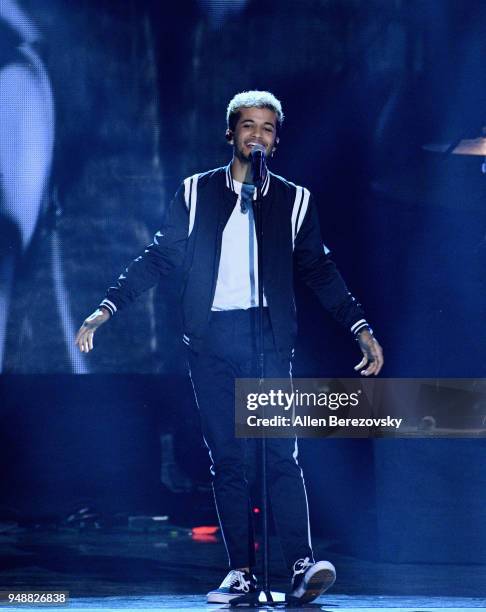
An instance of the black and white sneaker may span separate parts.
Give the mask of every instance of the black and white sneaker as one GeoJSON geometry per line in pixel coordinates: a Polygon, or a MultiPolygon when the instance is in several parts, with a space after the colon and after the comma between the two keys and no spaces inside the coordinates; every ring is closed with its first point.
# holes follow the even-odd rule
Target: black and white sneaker
{"type": "Polygon", "coordinates": [[[232,570],[227,575],[219,587],[207,594],[207,603],[228,603],[236,598],[249,593],[256,592],[257,588],[257,581],[255,576],[250,573],[237,570],[232,570]]]}
{"type": "Polygon", "coordinates": [[[326,561],[312,562],[309,557],[298,560],[294,563],[290,597],[298,600],[302,603],[311,602],[332,586],[336,578],[336,574],[334,566],[330,562],[326,561]]]}

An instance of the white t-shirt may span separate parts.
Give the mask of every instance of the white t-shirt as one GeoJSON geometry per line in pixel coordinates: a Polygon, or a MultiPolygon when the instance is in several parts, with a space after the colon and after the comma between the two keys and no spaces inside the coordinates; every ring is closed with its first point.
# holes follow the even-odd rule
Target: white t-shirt
{"type": "MultiPolygon", "coordinates": [[[[250,184],[244,184],[233,179],[234,189],[239,196],[234,209],[223,231],[221,253],[215,294],[212,307],[213,311],[244,309],[258,306],[258,265],[257,242],[252,201],[253,203],[254,185],[250,184]]],[[[263,305],[268,306],[264,295],[263,305]]]]}

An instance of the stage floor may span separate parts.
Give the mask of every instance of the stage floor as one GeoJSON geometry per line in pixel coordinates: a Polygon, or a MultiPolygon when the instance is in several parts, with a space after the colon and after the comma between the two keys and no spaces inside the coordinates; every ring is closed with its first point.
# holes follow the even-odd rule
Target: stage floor
{"type": "MultiPolygon", "coordinates": [[[[16,529],[0,533],[0,591],[70,591],[70,606],[47,609],[110,610],[185,610],[218,609],[226,606],[205,604],[205,593],[219,583],[227,571],[223,545],[220,541],[194,540],[188,529],[167,525],[156,532],[140,532],[121,529],[80,530],[63,527],[16,529]]],[[[331,560],[337,568],[337,580],[333,588],[315,603],[307,605],[306,609],[340,611],[386,609],[415,611],[439,609],[460,610],[471,608],[486,608],[486,566],[470,565],[391,564],[358,559],[335,554],[327,541],[316,541],[315,548],[318,557],[331,560]]],[[[272,590],[281,591],[287,588],[287,578],[277,541],[272,541],[272,590]]],[[[44,609],[48,606],[2,606],[9,610],[44,609]]]]}
{"type": "MultiPolygon", "coordinates": [[[[323,596],[315,602],[298,608],[286,606],[269,607],[264,605],[254,608],[230,608],[226,605],[207,604],[204,597],[200,595],[162,595],[158,596],[132,597],[86,598],[72,598],[68,607],[47,607],[48,610],[99,610],[105,612],[124,610],[136,610],[140,612],[147,610],[161,610],[175,612],[181,610],[188,612],[195,610],[272,610],[321,610],[331,612],[365,612],[378,609],[382,612],[389,609],[395,612],[434,612],[445,609],[449,612],[461,612],[473,608],[481,610],[486,609],[484,600],[475,600],[468,598],[415,598],[387,597],[381,598],[367,597],[323,596]]],[[[8,610],[46,609],[45,605],[34,608],[26,606],[8,606],[8,610]]]]}

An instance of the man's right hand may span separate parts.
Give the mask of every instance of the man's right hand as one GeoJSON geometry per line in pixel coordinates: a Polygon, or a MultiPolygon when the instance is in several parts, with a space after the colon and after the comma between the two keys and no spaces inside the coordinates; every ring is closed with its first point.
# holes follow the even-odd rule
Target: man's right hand
{"type": "Polygon", "coordinates": [[[99,308],[85,319],[76,336],[75,342],[78,346],[81,352],[88,352],[93,349],[93,337],[96,330],[104,323],[108,320],[111,316],[107,310],[103,308],[99,308]]]}

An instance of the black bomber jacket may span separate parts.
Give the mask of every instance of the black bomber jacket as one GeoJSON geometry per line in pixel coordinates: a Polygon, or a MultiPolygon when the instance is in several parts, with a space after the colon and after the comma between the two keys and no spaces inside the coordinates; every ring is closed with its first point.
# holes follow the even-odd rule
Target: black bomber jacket
{"type": "MultiPolygon", "coordinates": [[[[184,341],[195,351],[199,351],[208,325],[217,282],[223,230],[238,200],[238,195],[234,189],[229,166],[190,176],[182,183],[170,205],[162,229],[155,234],[153,242],[133,261],[119,278],[115,286],[109,288],[101,304],[113,314],[133,301],[143,292],[156,284],[160,276],[182,265],[183,273],[182,309],[183,313],[184,341]]],[[[277,350],[287,357],[292,353],[297,330],[294,294],[294,272],[298,273],[304,281],[316,294],[321,303],[337,321],[355,334],[368,326],[361,307],[351,295],[322,241],[317,211],[310,192],[268,171],[262,190],[263,231],[264,237],[263,284],[277,350]]]]}

